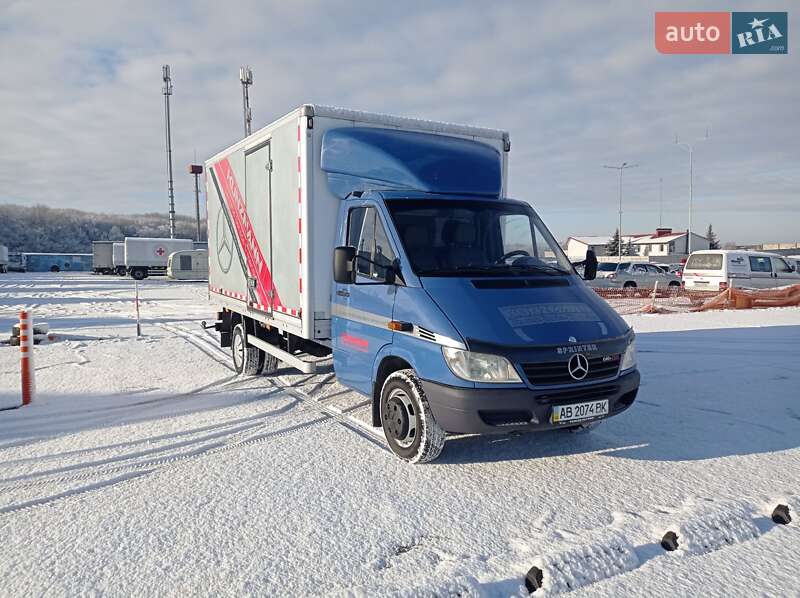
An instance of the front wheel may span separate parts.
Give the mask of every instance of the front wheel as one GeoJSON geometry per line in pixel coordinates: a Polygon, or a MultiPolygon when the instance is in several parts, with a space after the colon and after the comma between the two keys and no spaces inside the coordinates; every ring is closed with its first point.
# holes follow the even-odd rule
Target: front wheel
{"type": "Polygon", "coordinates": [[[412,463],[425,463],[433,461],[439,456],[445,444],[446,434],[435,420],[420,382],[413,369],[398,370],[388,376],[381,391],[380,404],[381,419],[384,432],[391,450],[402,459],[412,463]]]}
{"type": "Polygon", "coordinates": [[[231,346],[234,368],[237,374],[253,375],[257,375],[263,367],[264,359],[264,352],[256,347],[247,345],[244,325],[240,323],[235,326],[232,333],[231,342],[231,346]]]}

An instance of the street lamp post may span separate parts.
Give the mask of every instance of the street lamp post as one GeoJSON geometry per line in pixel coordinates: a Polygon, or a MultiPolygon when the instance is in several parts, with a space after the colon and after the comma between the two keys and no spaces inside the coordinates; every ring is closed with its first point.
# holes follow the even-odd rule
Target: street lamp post
{"type": "Polygon", "coordinates": [[[619,218],[618,233],[619,237],[618,248],[618,255],[620,262],[622,257],[622,191],[623,171],[626,169],[638,167],[638,164],[628,164],[627,162],[623,162],[620,166],[615,166],[605,165],[602,167],[609,169],[618,170],[619,174],[619,218]]]}
{"type": "Polygon", "coordinates": [[[243,97],[244,128],[245,138],[251,134],[251,123],[252,119],[250,107],[249,94],[249,88],[253,83],[253,73],[249,66],[240,67],[240,81],[242,85],[243,97]]]}
{"type": "Polygon", "coordinates": [[[203,172],[203,165],[191,164],[189,167],[189,173],[193,175],[195,180],[195,190],[196,224],[196,241],[201,242],[201,229],[200,212],[199,189],[199,177],[203,172]]]}
{"type": "Polygon", "coordinates": [[[693,206],[693,158],[694,144],[710,139],[710,132],[707,128],[705,138],[696,139],[691,143],[683,142],[679,142],[677,134],[675,138],[675,144],[685,148],[688,150],[689,158],[689,220],[687,234],[687,254],[691,254],[692,250],[692,228],[693,206]]]}
{"type": "Polygon", "coordinates": [[[165,124],[166,146],[168,169],[169,220],[169,228],[170,238],[175,238],[175,209],[173,179],[173,170],[171,140],[170,103],[169,99],[172,94],[172,85],[169,65],[163,65],[162,70],[162,74],[163,86],[162,90],[165,100],[165,124]]]}

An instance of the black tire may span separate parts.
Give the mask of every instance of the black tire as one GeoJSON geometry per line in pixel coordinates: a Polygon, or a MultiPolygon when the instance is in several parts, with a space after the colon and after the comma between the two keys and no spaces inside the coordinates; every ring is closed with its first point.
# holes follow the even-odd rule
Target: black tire
{"type": "Polygon", "coordinates": [[[668,283],[668,287],[671,288],[681,287],[680,286],[680,282],[674,281],[672,281],[668,283]]]}
{"type": "Polygon", "coordinates": [[[261,351],[262,355],[263,355],[262,364],[258,372],[260,374],[270,375],[274,373],[279,369],[280,365],[280,360],[276,357],[268,353],[261,351]]]}
{"type": "Polygon", "coordinates": [[[390,448],[398,457],[411,463],[426,463],[434,461],[440,454],[446,441],[446,433],[435,420],[420,382],[413,370],[406,369],[397,371],[389,375],[383,385],[380,397],[380,411],[382,425],[390,448]]]}
{"type": "Polygon", "coordinates": [[[623,292],[625,296],[631,297],[635,296],[637,287],[636,283],[632,281],[626,281],[623,285],[623,292]]]}
{"type": "Polygon", "coordinates": [[[235,371],[239,374],[250,375],[257,375],[263,367],[264,361],[264,352],[255,347],[247,345],[244,325],[240,323],[235,326],[232,332],[231,341],[231,348],[234,367],[235,371]]]}
{"type": "Polygon", "coordinates": [[[116,268],[116,274],[119,276],[123,277],[127,274],[126,270],[124,266],[120,266],[116,268]]]}
{"type": "Polygon", "coordinates": [[[50,267],[50,272],[55,273],[61,272],[59,266],[55,265],[54,265],[50,267]]]}
{"type": "Polygon", "coordinates": [[[138,281],[142,280],[146,278],[147,274],[146,270],[142,268],[133,268],[130,273],[133,279],[138,281]]]}

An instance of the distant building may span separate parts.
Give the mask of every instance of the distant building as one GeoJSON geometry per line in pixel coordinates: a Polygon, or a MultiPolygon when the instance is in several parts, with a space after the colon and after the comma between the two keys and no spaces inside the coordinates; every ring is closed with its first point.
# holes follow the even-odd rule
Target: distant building
{"type": "MultiPolygon", "coordinates": [[[[636,234],[622,237],[622,248],[623,256],[639,258],[632,261],[647,261],[668,262],[682,258],[687,255],[687,243],[688,235],[686,231],[674,233],[671,228],[657,228],[654,234],[636,234]],[[632,251],[628,251],[630,244],[632,251]]],[[[608,236],[572,236],[567,239],[565,251],[570,260],[576,261],[584,258],[587,250],[592,249],[598,257],[609,256],[606,248],[612,237],[608,236]]],[[[709,243],[708,239],[692,232],[692,250],[709,249],[709,243]]]]}
{"type": "MultiPolygon", "coordinates": [[[[688,249],[687,245],[688,235],[686,231],[673,234],[672,228],[657,228],[655,234],[639,238],[632,242],[636,250],[636,255],[652,257],[682,257],[688,255],[688,249]]],[[[691,247],[692,251],[710,249],[709,239],[693,232],[691,247]]]]}
{"type": "Polygon", "coordinates": [[[736,249],[743,249],[768,252],[786,256],[794,257],[798,254],[800,254],[800,242],[784,242],[780,243],[766,243],[746,245],[737,245],[736,249]]]}

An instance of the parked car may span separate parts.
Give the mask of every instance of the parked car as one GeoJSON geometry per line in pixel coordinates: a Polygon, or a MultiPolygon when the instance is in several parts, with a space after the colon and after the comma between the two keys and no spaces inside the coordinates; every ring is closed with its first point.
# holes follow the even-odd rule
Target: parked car
{"type": "Polygon", "coordinates": [[[800,274],[795,264],[790,263],[789,259],[777,254],[753,251],[731,250],[702,250],[691,253],[683,272],[683,280],[687,289],[700,290],[725,290],[732,284],[738,287],[757,288],[769,288],[800,283],[800,274]]]}
{"type": "Polygon", "coordinates": [[[674,274],[666,272],[655,264],[623,262],[618,264],[608,263],[598,265],[598,275],[594,281],[588,281],[589,285],[598,288],[624,288],[632,291],[638,288],[652,289],[658,283],[659,288],[671,287],[676,288],[681,286],[680,278],[674,274]],[[601,265],[605,267],[601,275],[600,269],[601,265]]]}

